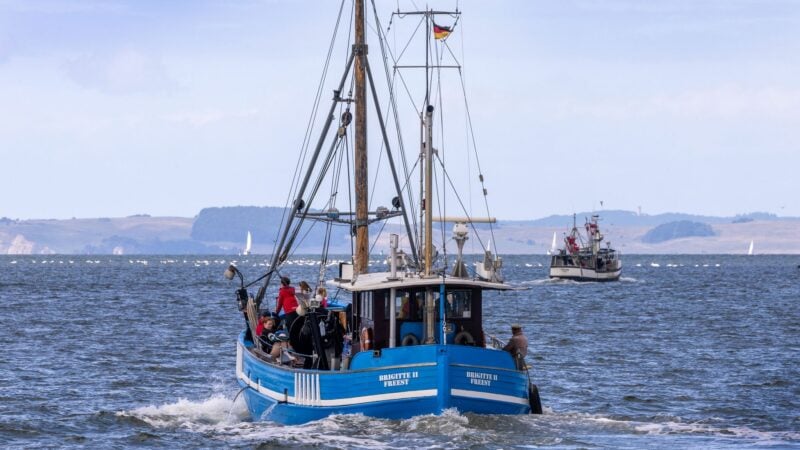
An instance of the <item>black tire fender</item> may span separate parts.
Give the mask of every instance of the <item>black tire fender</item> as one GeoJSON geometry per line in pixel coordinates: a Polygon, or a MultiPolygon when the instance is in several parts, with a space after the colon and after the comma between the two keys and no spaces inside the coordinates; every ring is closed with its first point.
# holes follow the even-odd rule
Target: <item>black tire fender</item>
{"type": "Polygon", "coordinates": [[[417,337],[412,333],[407,333],[403,338],[401,342],[401,346],[407,346],[418,345],[419,341],[417,337]]]}
{"type": "Polygon", "coordinates": [[[475,345],[475,340],[469,332],[464,330],[455,335],[454,343],[458,345],[475,345]]]}

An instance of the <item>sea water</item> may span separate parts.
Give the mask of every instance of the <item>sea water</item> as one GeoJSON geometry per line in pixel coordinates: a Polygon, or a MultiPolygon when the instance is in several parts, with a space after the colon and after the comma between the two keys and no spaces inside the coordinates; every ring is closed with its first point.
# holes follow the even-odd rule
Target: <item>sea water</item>
{"type": "MultiPolygon", "coordinates": [[[[320,448],[501,448],[524,447],[573,448],[800,448],[800,256],[624,256],[623,278],[617,283],[580,283],[549,280],[544,256],[508,256],[504,261],[506,279],[524,289],[485,295],[485,332],[502,340],[509,338],[511,323],[521,323],[530,343],[528,359],[533,380],[538,386],[546,414],[521,416],[473,415],[451,410],[440,416],[419,416],[406,420],[383,420],[354,415],[334,416],[297,427],[250,421],[235,379],[235,338],[244,325],[234,297],[235,284],[221,277],[231,259],[217,256],[0,256],[0,447],[119,447],[280,447],[313,446],[320,448]]],[[[298,257],[283,269],[295,281],[314,278],[319,268],[311,258],[298,257]]],[[[237,265],[251,279],[266,270],[265,256],[238,257],[237,265]]],[[[383,264],[374,260],[373,271],[383,264]]]]}

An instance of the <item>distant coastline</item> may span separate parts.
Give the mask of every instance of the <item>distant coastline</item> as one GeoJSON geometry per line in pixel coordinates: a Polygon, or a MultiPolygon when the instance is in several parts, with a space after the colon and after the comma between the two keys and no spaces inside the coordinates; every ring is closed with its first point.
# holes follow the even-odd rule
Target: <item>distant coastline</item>
{"type": "MultiPolygon", "coordinates": [[[[253,253],[270,254],[283,209],[275,207],[226,207],[204,209],[195,217],[153,217],[143,214],[121,218],[15,220],[4,217],[0,219],[0,254],[238,254],[243,248],[248,230],[253,233],[253,253]]],[[[676,213],[643,215],[628,211],[609,211],[599,211],[606,240],[624,254],[746,254],[751,240],[754,244],[754,254],[800,254],[800,218],[777,216],[765,213],[753,213],[727,217],[702,216],[676,213]],[[670,233],[653,236],[659,226],[670,233]],[[703,229],[703,235],[692,235],[692,230],[703,229]]],[[[554,215],[543,218],[528,220],[500,220],[493,231],[497,244],[497,251],[502,254],[544,254],[549,249],[554,231],[560,238],[572,225],[572,215],[554,215]]],[[[340,227],[335,237],[332,252],[348,254],[346,227],[340,227]]],[[[320,236],[312,228],[298,252],[314,252],[319,244],[320,236]]],[[[376,252],[388,248],[388,232],[396,225],[388,225],[376,246],[376,252]]],[[[591,212],[576,213],[576,221],[580,227],[591,212]]],[[[464,251],[476,253],[482,250],[469,241],[464,251]]],[[[488,233],[488,229],[483,226],[478,233],[488,233]]]]}

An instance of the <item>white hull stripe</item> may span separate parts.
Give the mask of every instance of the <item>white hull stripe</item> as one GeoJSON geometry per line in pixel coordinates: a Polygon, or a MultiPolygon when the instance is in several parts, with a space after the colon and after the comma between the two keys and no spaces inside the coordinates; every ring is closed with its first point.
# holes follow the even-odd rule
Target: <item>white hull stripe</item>
{"type": "Polygon", "coordinates": [[[473,398],[503,402],[524,405],[529,405],[529,401],[528,398],[521,398],[507,395],[460,389],[451,389],[451,395],[453,396],[473,398]]]}

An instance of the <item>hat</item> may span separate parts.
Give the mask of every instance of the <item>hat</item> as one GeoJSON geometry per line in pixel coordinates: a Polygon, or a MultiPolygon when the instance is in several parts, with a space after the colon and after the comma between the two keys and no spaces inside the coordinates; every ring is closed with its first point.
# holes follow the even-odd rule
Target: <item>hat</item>
{"type": "Polygon", "coordinates": [[[511,327],[512,330],[522,330],[522,329],[521,325],[517,324],[513,324],[511,327]]]}

